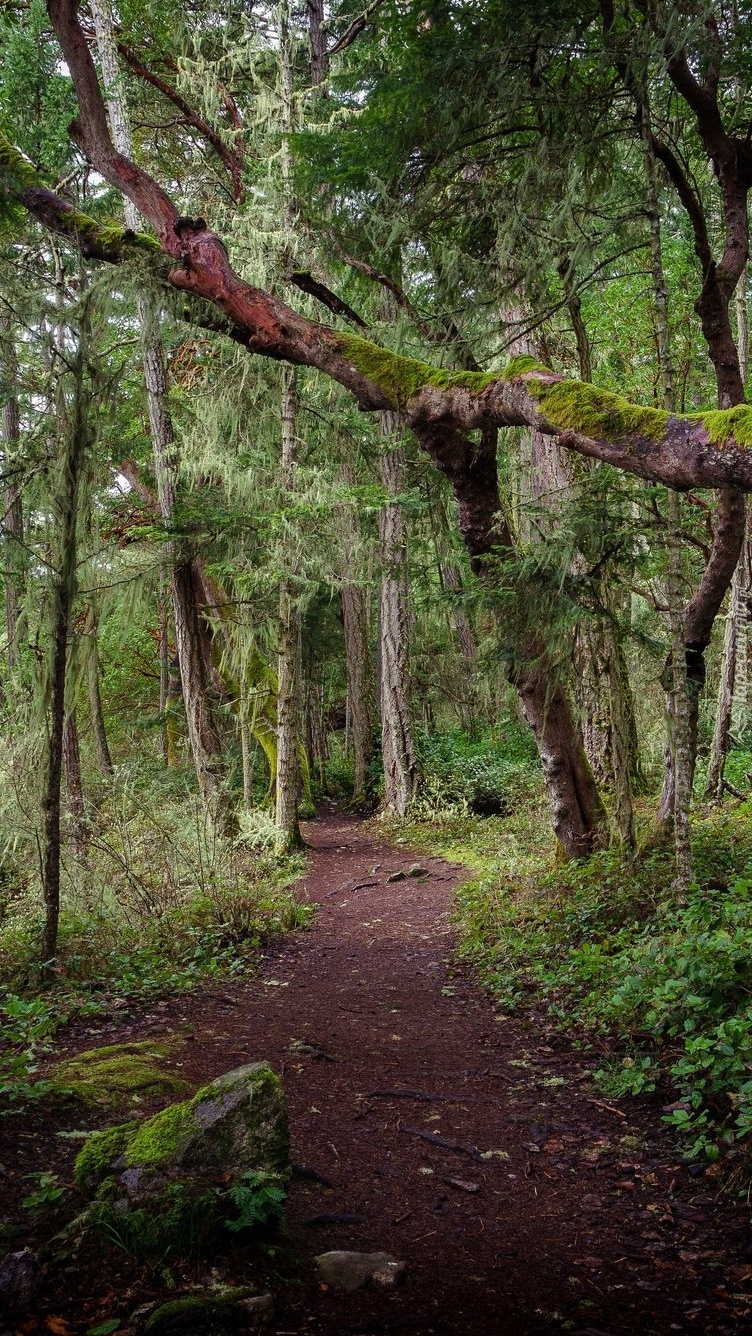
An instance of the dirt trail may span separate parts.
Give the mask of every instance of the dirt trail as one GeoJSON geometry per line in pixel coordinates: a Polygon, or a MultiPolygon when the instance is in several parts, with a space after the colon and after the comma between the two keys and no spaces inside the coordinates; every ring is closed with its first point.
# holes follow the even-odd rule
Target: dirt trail
{"type": "MultiPolygon", "coordinates": [[[[656,1108],[615,1107],[599,1097],[589,1079],[590,1062],[541,1021],[498,1018],[489,1000],[453,961],[452,890],[464,874],[438,859],[419,856],[428,876],[388,882],[389,874],[410,869],[417,855],[379,842],[372,828],[331,811],[305,828],[312,858],[300,894],[322,905],[312,928],[270,955],[258,979],[162,1005],[129,1027],[128,1037],[191,1025],[194,1040],[181,1055],[182,1072],[197,1083],[241,1063],[266,1057],[282,1072],[290,1106],[294,1158],[333,1183],[295,1179],[288,1204],[288,1222],[301,1253],[303,1282],[282,1289],[272,1330],[279,1336],[412,1330],[420,1333],[534,1335],[563,1331],[597,1333],[748,1333],[752,1311],[752,1268],[748,1212],[718,1196],[716,1179],[692,1176],[679,1162],[656,1108]],[[310,1258],[332,1248],[389,1251],[409,1264],[409,1278],[395,1293],[366,1289],[350,1296],[318,1285],[310,1258]]],[[[119,1037],[115,1026],[101,1030],[103,1043],[119,1037]]]]}

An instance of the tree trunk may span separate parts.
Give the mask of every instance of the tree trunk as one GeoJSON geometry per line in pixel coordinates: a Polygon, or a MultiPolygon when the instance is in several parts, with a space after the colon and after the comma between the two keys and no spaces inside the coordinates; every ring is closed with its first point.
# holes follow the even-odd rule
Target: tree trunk
{"type": "Polygon", "coordinates": [[[224,761],[212,711],[210,707],[201,629],[197,604],[193,565],[188,561],[175,565],[172,572],[172,591],[178,659],[188,734],[200,792],[210,817],[222,834],[231,834],[235,826],[230,797],[224,786],[224,761]]]}
{"type": "Polygon", "coordinates": [[[735,299],[737,322],[737,345],[739,354],[740,370],[742,381],[746,388],[749,377],[749,332],[747,286],[748,270],[746,264],[736,287],[735,299]]]}
{"type": "Polygon", "coordinates": [[[107,736],[100,687],[99,658],[97,638],[97,622],[92,619],[89,633],[91,642],[88,663],[88,692],[92,729],[98,766],[102,774],[109,777],[113,774],[113,766],[107,736]]]}
{"type": "Polygon", "coordinates": [[[245,812],[250,812],[253,807],[253,760],[251,730],[248,714],[249,708],[248,694],[241,682],[238,706],[243,784],[243,803],[245,812]]]}
{"type": "MultiPolygon", "coordinates": [[[[173,565],[171,581],[178,658],[191,751],[202,798],[211,817],[222,834],[232,835],[237,827],[225,783],[225,765],[219,733],[213,715],[207,679],[202,630],[197,612],[195,584],[190,568],[192,557],[177,544],[167,543],[166,556],[173,565]]],[[[142,335],[143,357],[159,509],[167,527],[173,520],[177,487],[177,459],[174,430],[167,402],[167,383],[162,342],[146,300],[137,297],[137,313],[142,335]]],[[[95,28],[113,142],[120,153],[132,157],[131,133],[121,89],[109,0],[92,0],[90,7],[95,28]]],[[[142,222],[135,205],[127,198],[124,209],[127,227],[137,232],[142,222]]]]}
{"type": "Polygon", "coordinates": [[[394,440],[399,436],[401,425],[400,415],[385,411],[381,416],[381,432],[385,443],[380,462],[381,479],[389,499],[381,508],[379,519],[381,575],[379,593],[380,680],[379,684],[384,782],[384,809],[398,816],[405,816],[419,784],[419,766],[412,719],[409,665],[409,598],[406,519],[403,508],[396,500],[402,488],[404,476],[403,450],[394,447],[394,440]]]}
{"type": "Polygon", "coordinates": [[[328,755],[324,722],[323,697],[323,686],[319,683],[307,681],[305,693],[306,749],[310,774],[317,773],[320,787],[323,789],[325,781],[325,765],[328,755]]]}
{"type": "Polygon", "coordinates": [[[636,846],[632,797],[634,779],[638,772],[638,748],[634,705],[623,650],[616,625],[607,615],[582,620],[576,631],[574,661],[577,703],[579,708],[584,747],[595,781],[612,789],[614,801],[614,819],[621,839],[630,849],[636,846]]]}
{"type": "Polygon", "coordinates": [[[671,641],[671,703],[669,744],[673,763],[673,802],[674,840],[677,873],[676,882],[680,897],[685,897],[692,878],[692,864],[689,820],[697,745],[697,722],[699,710],[699,691],[688,677],[684,644],[681,586],[681,499],[675,491],[669,491],[669,564],[667,587],[671,641]]]}
{"type": "Polygon", "coordinates": [[[326,35],[324,28],[324,5],[323,0],[306,0],[306,6],[308,11],[311,64],[311,83],[313,87],[318,87],[327,73],[327,58],[326,35]]]}
{"type": "Polygon", "coordinates": [[[160,579],[159,612],[159,669],[160,691],[159,703],[160,725],[160,738],[161,750],[164,766],[169,767],[171,762],[168,712],[170,677],[168,637],[168,619],[167,596],[165,589],[165,577],[164,572],[160,579]]]}
{"type": "Polygon", "coordinates": [[[542,645],[530,643],[522,646],[521,663],[510,672],[510,679],[518,690],[524,718],[534,732],[552,812],[553,828],[563,850],[568,857],[588,857],[601,842],[606,815],[573,718],[564,688],[551,672],[542,645]]]}
{"type": "MultiPolygon", "coordinates": [[[[539,635],[522,636],[507,676],[518,692],[524,717],[534,731],[552,811],[555,831],[565,857],[585,857],[603,844],[607,828],[606,814],[585,755],[580,735],[555,668],[539,635]]],[[[498,483],[496,429],[484,430],[480,444],[471,443],[464,434],[444,424],[432,423],[415,429],[422,446],[450,482],[457,502],[460,529],[475,572],[490,583],[494,577],[487,558],[513,550],[514,541],[502,507],[498,483]]]]}
{"type": "Polygon", "coordinates": [[[165,715],[166,750],[166,763],[168,767],[176,767],[179,763],[179,746],[182,730],[179,718],[179,703],[182,699],[182,689],[180,668],[177,652],[169,663],[165,715]]]}
{"type": "MultiPolygon", "coordinates": [[[[741,679],[742,694],[746,696],[747,680],[747,633],[752,572],[750,568],[749,533],[747,528],[747,539],[733,577],[730,609],[726,627],[716,720],[705,797],[721,802],[723,794],[725,765],[730,747],[734,699],[737,694],[737,676],[741,679]]],[[[741,378],[746,387],[749,374],[749,337],[747,291],[747,267],[746,265],[736,287],[735,298],[737,325],[737,340],[741,378]]]]}
{"type": "MultiPolygon", "coordinates": [[[[563,682],[556,685],[555,717],[547,728],[544,705],[540,704],[541,688],[533,662],[529,670],[531,687],[527,705],[523,696],[523,713],[534,728],[552,809],[554,828],[563,850],[574,857],[586,856],[603,842],[606,815],[596,782],[612,783],[615,801],[614,815],[619,836],[629,849],[635,847],[631,768],[624,768],[629,753],[629,739],[616,736],[617,729],[628,726],[631,700],[625,700],[625,674],[621,671],[623,656],[612,626],[601,616],[580,619],[574,642],[575,694],[580,724],[573,716],[563,682]],[[532,724],[531,713],[541,722],[532,724]]],[[[561,445],[538,431],[529,432],[527,464],[527,494],[534,509],[527,516],[522,496],[521,519],[530,540],[534,524],[546,539],[560,517],[573,483],[572,463],[561,445]]],[[[590,375],[590,352],[578,299],[570,293],[568,303],[576,336],[581,372],[590,375]]],[[[536,352],[529,340],[520,340],[512,347],[515,354],[536,352]]],[[[555,670],[540,663],[542,676],[552,692],[555,670]]],[[[575,559],[575,573],[582,562],[575,559]]]]}
{"type": "MultiPolygon", "coordinates": [[[[357,519],[350,506],[344,505],[339,508],[340,570],[341,583],[340,596],[345,646],[347,687],[347,721],[353,749],[354,765],[353,802],[359,803],[366,799],[369,767],[374,753],[371,662],[368,623],[368,603],[362,583],[358,545],[359,537],[357,519]]],[[[349,470],[343,467],[341,478],[344,484],[352,484],[354,480],[349,470]]]]}
{"type": "MultiPolygon", "coordinates": [[[[691,772],[683,782],[684,792],[692,792],[696,762],[700,695],[705,682],[705,651],[709,642],[714,622],[737,565],[744,537],[745,503],[743,494],[734,489],[725,489],[719,493],[710,558],[697,589],[684,610],[683,637],[687,681],[686,718],[684,725],[689,740],[681,745],[688,760],[691,772]]],[[[675,765],[672,749],[669,744],[666,749],[664,782],[656,818],[658,827],[668,828],[672,825],[675,807],[675,765]]],[[[674,702],[670,699],[673,660],[669,659],[664,677],[669,693],[667,704],[669,737],[675,737],[677,716],[674,702]]]]}
{"type": "MultiPolygon", "coordinates": [[[[474,671],[477,661],[478,651],[476,637],[467,614],[454,598],[450,605],[450,616],[457,640],[459,651],[469,671],[474,671]]],[[[440,567],[440,576],[444,590],[451,595],[461,594],[463,588],[461,575],[456,566],[448,562],[441,562],[440,567]]]]}
{"type": "Polygon", "coordinates": [[[24,594],[23,519],[21,464],[19,457],[20,430],[17,391],[17,365],[12,340],[12,330],[8,319],[2,322],[3,358],[8,394],[2,409],[2,432],[4,472],[8,478],[3,493],[3,516],[5,563],[5,588],[8,672],[11,677],[18,664],[18,632],[19,614],[24,594]]]}
{"type": "Polygon", "coordinates": [[[45,921],[42,944],[43,971],[47,974],[55,967],[60,909],[61,785],[64,739],[66,671],[71,617],[76,585],[79,490],[85,454],[89,444],[88,400],[83,383],[83,331],[78,352],[71,360],[73,387],[70,408],[64,403],[62,385],[57,386],[57,413],[63,449],[55,508],[58,519],[57,562],[53,578],[52,651],[49,676],[50,690],[49,722],[45,788],[43,803],[43,891],[45,907],[45,921]]]}
{"type": "MultiPolygon", "coordinates": [[[[300,732],[301,664],[301,618],[294,582],[288,575],[280,583],[279,608],[276,803],[276,852],[284,853],[302,844],[298,818],[298,805],[300,782],[299,748],[300,732]]],[[[294,368],[283,366],[281,412],[282,444],[281,469],[284,495],[288,497],[294,481],[297,448],[296,433],[296,379],[294,368]]]]}
{"type": "Polygon", "coordinates": [[[86,818],[81,770],[79,738],[76,712],[74,708],[66,716],[63,733],[63,762],[65,774],[67,805],[70,816],[71,845],[77,858],[85,854],[87,843],[86,818]]]}
{"type": "Polygon", "coordinates": [[[734,573],[729,611],[726,626],[717,711],[705,797],[721,801],[723,794],[725,765],[730,750],[733,709],[738,677],[746,682],[747,631],[750,590],[750,569],[748,543],[734,573]]]}

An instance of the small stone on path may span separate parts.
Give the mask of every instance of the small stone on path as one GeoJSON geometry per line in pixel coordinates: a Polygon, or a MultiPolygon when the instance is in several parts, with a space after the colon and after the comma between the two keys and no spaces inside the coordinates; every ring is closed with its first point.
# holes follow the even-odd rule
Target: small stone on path
{"type": "Polygon", "coordinates": [[[371,1281],[384,1288],[395,1287],[404,1276],[407,1265],[385,1252],[367,1253],[335,1250],[320,1255],[315,1259],[320,1279],[326,1284],[352,1291],[362,1288],[371,1281]]]}

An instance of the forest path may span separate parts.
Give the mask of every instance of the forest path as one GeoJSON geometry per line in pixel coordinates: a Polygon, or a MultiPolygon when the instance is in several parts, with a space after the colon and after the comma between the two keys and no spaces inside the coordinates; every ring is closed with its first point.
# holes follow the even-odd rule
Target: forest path
{"type": "MultiPolygon", "coordinates": [[[[275,1336],[341,1336],[405,1330],[444,1336],[534,1336],[561,1331],[663,1336],[676,1332],[728,1335],[750,1330],[752,1271],[748,1209],[720,1195],[714,1177],[693,1178],[679,1160],[656,1106],[617,1108],[599,1096],[589,1079],[591,1055],[579,1053],[541,1017],[503,1018],[454,956],[452,892],[466,874],[438,858],[419,856],[427,875],[388,881],[418,862],[418,855],[380,839],[373,826],[329,809],[305,828],[311,859],[297,894],[321,906],[310,930],[291,936],[267,955],[257,976],[131,1011],[69,1035],[70,1049],[173,1033],[190,1037],[173,1060],[196,1086],[241,1063],[267,1058],[282,1074],[290,1109],[294,1160],[332,1182],[294,1178],[286,1218],[299,1255],[294,1280],[276,1284],[275,1336]],[[319,1285],[312,1258],[326,1250],[390,1251],[409,1266],[405,1284],[392,1292],[371,1287],[352,1294],[319,1285]]],[[[135,1272],[125,1258],[120,1278],[83,1254],[76,1265],[48,1275],[45,1311],[64,1312],[78,1333],[115,1312],[130,1312],[140,1302],[171,1297],[155,1273],[135,1272]]],[[[248,1262],[241,1253],[217,1260],[212,1276],[241,1284],[248,1262]]],[[[35,1155],[54,1149],[56,1129],[47,1127],[35,1155]]],[[[205,1266],[184,1276],[186,1283],[204,1278],[205,1266]]],[[[71,1152],[58,1141],[56,1155],[71,1152]]]]}
{"type": "Polygon", "coordinates": [[[751,1241],[744,1214],[718,1204],[715,1180],[692,1178],[680,1164],[657,1109],[609,1108],[589,1082],[590,1063],[544,1021],[503,1018],[454,957],[455,934],[450,919],[453,889],[467,874],[445,862],[379,841],[373,827],[332,810],[304,828],[311,859],[300,893],[321,906],[311,931],[289,939],[268,963],[266,977],[231,994],[236,1005],[191,1007],[201,1079],[249,1059],[267,1058],[282,1072],[289,1103],[295,1161],[313,1167],[336,1186],[296,1179],[286,1215],[305,1256],[332,1249],[385,1250],[408,1262],[408,1279],[395,1293],[369,1288],[350,1295],[318,1285],[311,1263],[308,1283],[280,1297],[274,1332],[348,1333],[411,1330],[423,1333],[538,1333],[586,1329],[617,1333],[728,1332],[745,1329],[743,1290],[752,1290],[752,1265],[730,1251],[751,1241]],[[428,875],[389,882],[390,874],[408,871],[418,860],[428,875]]]}

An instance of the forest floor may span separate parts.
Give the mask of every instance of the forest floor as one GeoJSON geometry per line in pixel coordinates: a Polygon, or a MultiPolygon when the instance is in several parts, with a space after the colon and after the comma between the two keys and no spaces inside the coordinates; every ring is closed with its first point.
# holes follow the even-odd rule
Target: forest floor
{"type": "MultiPolygon", "coordinates": [[[[294,1162],[311,1167],[332,1185],[296,1176],[286,1206],[289,1241],[271,1263],[277,1308],[270,1330],[278,1336],[389,1332],[524,1336],[565,1331],[598,1334],[743,1333],[752,1326],[752,1253],[748,1205],[724,1188],[714,1166],[694,1174],[681,1158],[657,1103],[605,1101],[591,1083],[593,1051],[560,1035],[542,1013],[510,1018],[500,1015],[455,957],[451,894],[465,872],[421,853],[425,875],[387,880],[418,861],[410,850],[383,842],[375,827],[328,808],[304,829],[311,856],[299,895],[321,906],[312,926],[267,954],[257,976],[69,1028],[61,1056],[100,1044],[172,1035],[182,1041],[169,1062],[196,1087],[239,1064],[267,1058],[283,1076],[290,1112],[294,1162]],[[407,1263],[405,1284],[392,1292],[370,1288],[351,1294],[319,1284],[312,1258],[330,1249],[385,1250],[407,1263]]],[[[246,1280],[252,1263],[243,1250],[208,1264],[154,1274],[115,1250],[90,1255],[85,1252],[48,1264],[37,1313],[8,1330],[78,1334],[118,1317],[124,1334],[135,1307],[185,1293],[191,1284],[246,1280]]],[[[76,1143],[58,1136],[66,1125],[33,1108],[1,1122],[2,1214],[15,1215],[30,1172],[54,1170],[69,1184],[76,1143]]],[[[11,1246],[38,1246],[52,1231],[44,1216],[11,1246]]],[[[100,1115],[71,1129],[115,1121],[100,1115]]]]}

